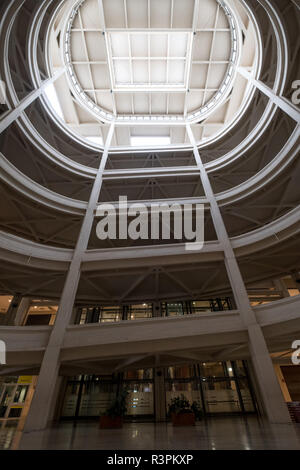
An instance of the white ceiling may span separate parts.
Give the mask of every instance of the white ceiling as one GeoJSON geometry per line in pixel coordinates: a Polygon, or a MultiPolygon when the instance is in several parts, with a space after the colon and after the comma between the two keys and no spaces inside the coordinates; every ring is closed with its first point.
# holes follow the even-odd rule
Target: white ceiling
{"type": "Polygon", "coordinates": [[[155,88],[160,88],[166,91],[176,90],[181,89],[181,92],[187,88],[187,79],[189,63],[187,59],[190,46],[192,39],[192,33],[182,32],[176,32],[172,33],[164,32],[157,33],[153,32],[112,32],[107,35],[111,62],[112,66],[112,87],[114,90],[149,91],[155,88]]]}
{"type": "MultiPolygon", "coordinates": [[[[71,33],[71,53],[74,71],[82,88],[92,101],[103,110],[118,116],[160,115],[185,116],[206,105],[218,91],[226,75],[231,55],[231,33],[226,15],[216,0],[85,0],[74,20],[71,33]]],[[[55,85],[65,122],[82,135],[105,138],[106,129],[93,114],[74,97],[67,80],[64,75],[55,85]]],[[[249,90],[246,80],[238,76],[234,80],[232,91],[222,104],[195,127],[196,139],[205,140],[218,133],[234,118],[249,90]]],[[[241,53],[241,64],[251,69],[256,63],[254,28],[239,0],[227,0],[235,12],[244,36],[241,53]]],[[[52,33],[50,49],[51,64],[53,69],[62,65],[60,50],[59,34],[63,29],[63,10],[55,23],[52,33]]],[[[132,131],[130,126],[116,127],[113,146],[130,146],[132,131]]],[[[174,144],[187,142],[184,129],[171,126],[163,132],[169,136],[174,144]]],[[[75,0],[68,0],[65,5],[65,14],[69,11],[75,0]]]]}
{"type": "Polygon", "coordinates": [[[216,94],[227,72],[231,54],[231,34],[229,22],[222,7],[214,0],[166,0],[158,2],[150,0],[86,0],[79,9],[72,26],[70,46],[73,66],[75,74],[81,87],[100,108],[115,115],[161,115],[186,115],[203,106],[216,94]]]}

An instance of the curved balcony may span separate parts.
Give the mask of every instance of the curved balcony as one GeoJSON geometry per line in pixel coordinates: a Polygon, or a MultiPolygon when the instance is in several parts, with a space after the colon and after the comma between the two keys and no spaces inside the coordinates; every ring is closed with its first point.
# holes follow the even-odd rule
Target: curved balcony
{"type": "MultiPolygon", "coordinates": [[[[221,355],[227,359],[246,352],[248,340],[247,331],[241,320],[237,311],[190,315],[182,317],[164,318],[154,318],[142,320],[124,321],[112,324],[94,324],[69,326],[65,334],[61,352],[62,367],[73,364],[91,361],[95,358],[104,361],[115,359],[121,361],[128,357],[137,356],[143,358],[146,354],[148,358],[160,354],[171,355],[176,352],[186,354],[190,359],[202,350],[203,357],[218,359],[221,355]]],[[[289,349],[296,332],[300,332],[300,320],[299,316],[300,296],[288,298],[255,308],[256,317],[263,330],[270,349],[278,347],[278,339],[282,348],[289,349]],[[284,339],[282,335],[283,324],[285,333],[284,339]]],[[[27,327],[1,327],[2,338],[6,343],[10,368],[14,368],[14,374],[17,370],[38,369],[52,329],[51,327],[27,327]]],[[[2,370],[1,374],[7,373],[7,367],[2,370]]]]}

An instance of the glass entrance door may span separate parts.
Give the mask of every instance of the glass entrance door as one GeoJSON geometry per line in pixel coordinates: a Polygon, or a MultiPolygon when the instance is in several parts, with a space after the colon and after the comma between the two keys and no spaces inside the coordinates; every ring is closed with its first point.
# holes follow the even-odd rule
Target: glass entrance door
{"type": "Polygon", "coordinates": [[[84,384],[83,387],[80,404],[78,415],[81,417],[93,417],[98,416],[106,411],[109,407],[116,395],[116,386],[110,382],[100,381],[91,381],[84,384]]]}
{"type": "Polygon", "coordinates": [[[149,382],[144,382],[136,383],[132,382],[128,384],[127,410],[127,417],[152,417],[154,414],[154,404],[153,383],[149,382]]]}
{"type": "Polygon", "coordinates": [[[207,413],[227,413],[242,412],[243,410],[241,406],[239,395],[237,390],[235,381],[233,380],[222,379],[208,380],[203,379],[202,383],[203,387],[204,395],[205,406],[207,413]]]}
{"type": "Polygon", "coordinates": [[[123,375],[123,387],[128,391],[127,402],[127,418],[141,418],[154,419],[154,391],[153,368],[146,369],[128,370],[123,375]]]}
{"type": "Polygon", "coordinates": [[[225,362],[220,362],[200,363],[193,365],[177,366],[168,368],[165,383],[167,412],[168,406],[173,398],[183,395],[191,404],[195,401],[202,407],[204,414],[209,415],[225,413],[247,413],[256,411],[255,399],[251,387],[245,362],[241,361],[229,361],[225,362]]]}
{"type": "Polygon", "coordinates": [[[104,413],[115,397],[117,392],[117,382],[108,377],[83,375],[81,376],[77,376],[68,381],[65,393],[61,417],[64,418],[80,418],[99,417],[101,413],[104,413]]]}

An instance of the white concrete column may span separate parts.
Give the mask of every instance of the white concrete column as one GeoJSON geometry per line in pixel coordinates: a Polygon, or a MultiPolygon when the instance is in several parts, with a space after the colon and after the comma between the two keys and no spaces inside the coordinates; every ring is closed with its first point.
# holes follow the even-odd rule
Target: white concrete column
{"type": "Polygon", "coordinates": [[[281,96],[276,95],[272,89],[271,89],[261,81],[255,79],[248,70],[244,67],[237,67],[237,71],[253,85],[263,93],[277,106],[282,110],[289,116],[299,124],[300,122],[300,113],[299,109],[288,100],[281,96]]]}
{"type": "Polygon", "coordinates": [[[73,307],[72,312],[71,319],[70,317],[70,322],[71,324],[75,324],[76,319],[78,310],[78,307],[73,307]]]}
{"type": "Polygon", "coordinates": [[[39,88],[34,90],[19,103],[15,108],[11,110],[6,114],[4,116],[0,121],[0,134],[8,127],[22,114],[24,110],[40,96],[48,85],[55,82],[65,71],[65,66],[59,70],[50,78],[44,81],[39,88]]]}
{"type": "Polygon", "coordinates": [[[219,242],[221,243],[224,251],[224,257],[225,265],[230,282],[233,291],[236,304],[243,322],[248,329],[249,343],[254,369],[256,374],[266,412],[269,420],[274,423],[291,423],[290,418],[273,366],[267,346],[261,329],[257,322],[254,312],[250,304],[248,295],[233,249],[218,205],[209,180],[205,167],[202,162],[191,127],[187,124],[187,130],[193,150],[197,166],[200,172],[200,177],[206,197],[210,205],[211,214],[219,242]]]}
{"type": "Polygon", "coordinates": [[[289,423],[291,422],[288,410],[273,365],[270,355],[267,348],[265,339],[260,326],[257,324],[248,326],[249,344],[249,348],[254,369],[260,389],[265,411],[270,422],[275,423],[289,423]]]}
{"type": "Polygon", "coordinates": [[[87,248],[96,209],[102,185],[103,172],[106,165],[110,145],[114,130],[114,122],[110,127],[101,161],[93,186],[90,198],[77,243],[69,269],[61,297],[56,320],[51,333],[41,366],[36,389],[24,428],[25,432],[45,429],[48,425],[53,399],[57,385],[60,365],[60,353],[64,338],[66,329],[70,323],[73,311],[73,307],[80,278],[80,270],[82,258],[87,248]]]}
{"type": "Polygon", "coordinates": [[[13,324],[16,326],[21,326],[23,323],[26,315],[29,309],[31,302],[31,298],[29,297],[22,297],[22,298],[17,309],[15,316],[12,320],[13,320],[13,324]]]}
{"type": "Polygon", "coordinates": [[[166,421],[166,398],[165,387],[164,372],[163,368],[158,367],[153,369],[154,371],[154,390],[155,412],[155,422],[162,422],[166,421]]]}

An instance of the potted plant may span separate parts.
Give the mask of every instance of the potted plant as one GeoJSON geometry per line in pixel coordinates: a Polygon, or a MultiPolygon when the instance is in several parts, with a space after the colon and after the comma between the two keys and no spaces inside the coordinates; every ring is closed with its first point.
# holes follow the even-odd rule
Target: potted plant
{"type": "Polygon", "coordinates": [[[172,399],[168,410],[171,417],[172,422],[173,426],[191,426],[195,425],[195,419],[202,419],[202,411],[200,403],[195,401],[191,405],[189,401],[185,397],[182,393],[181,395],[172,399]]]}
{"type": "Polygon", "coordinates": [[[100,416],[100,423],[99,425],[101,429],[111,429],[122,428],[123,424],[123,418],[127,411],[127,406],[126,402],[128,391],[126,390],[121,390],[123,391],[119,394],[117,396],[103,415],[100,416]]]}

